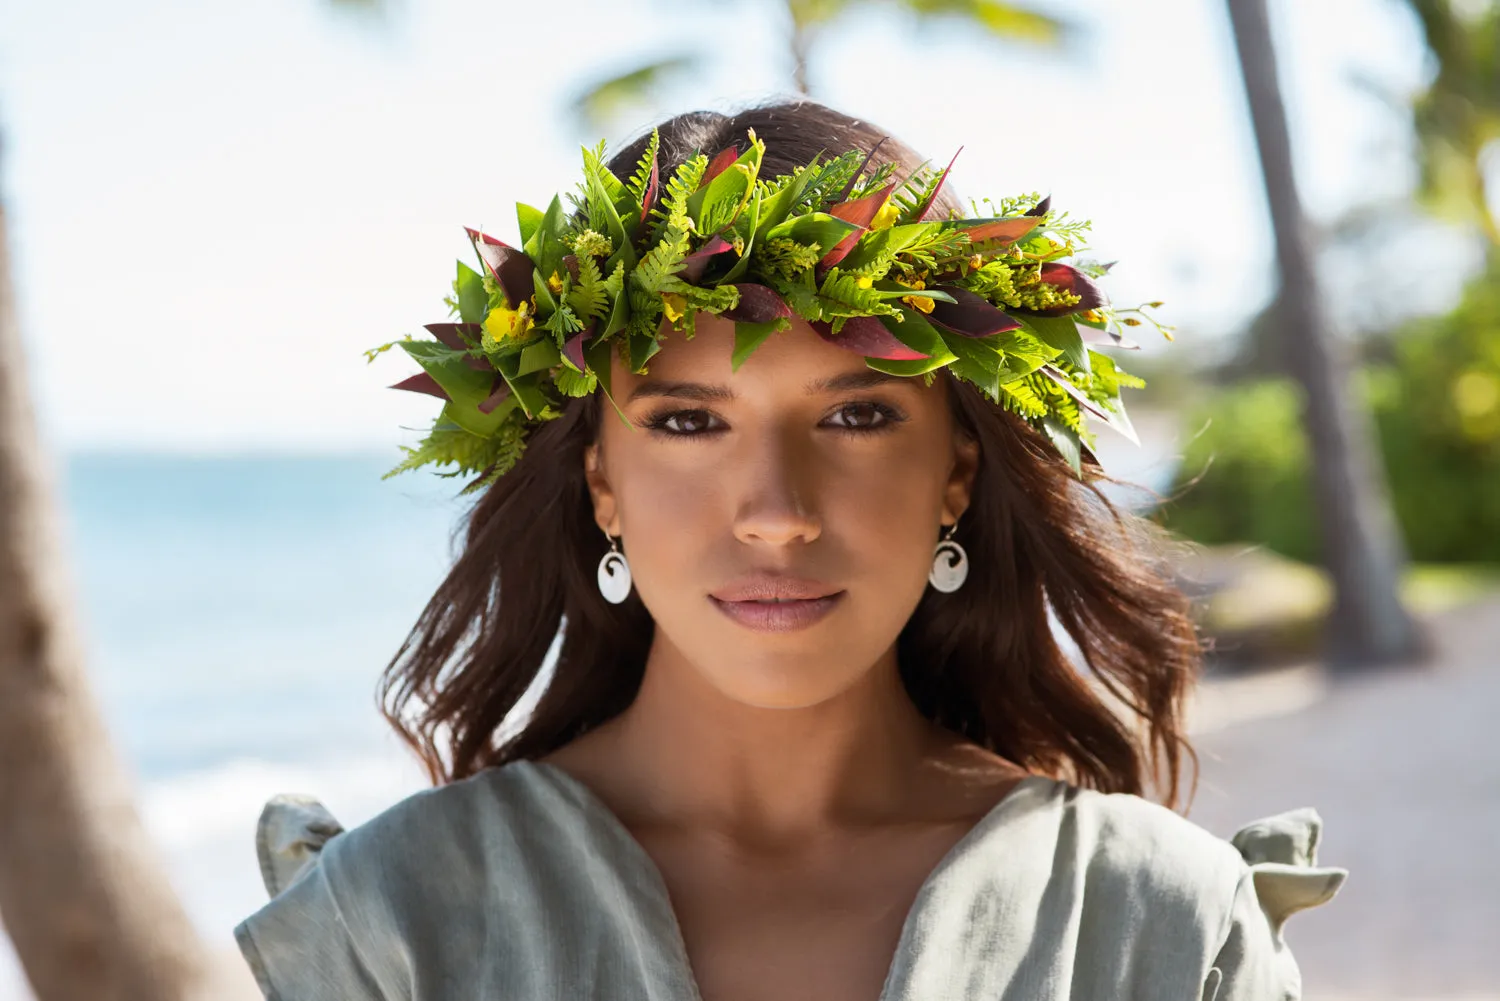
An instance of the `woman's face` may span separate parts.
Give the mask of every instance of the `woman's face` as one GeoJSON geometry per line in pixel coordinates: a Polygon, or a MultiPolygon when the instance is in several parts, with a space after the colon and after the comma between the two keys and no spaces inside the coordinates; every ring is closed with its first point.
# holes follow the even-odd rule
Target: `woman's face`
{"type": "Polygon", "coordinates": [[[940,527],[954,522],[968,505],[978,447],[955,428],[942,380],[883,376],[867,367],[861,356],[825,342],[801,319],[757,348],[736,373],[730,369],[735,324],[712,314],[699,313],[695,338],[669,330],[646,375],[633,374],[615,359],[611,395],[635,428],[631,429],[604,402],[600,437],[585,458],[597,522],[621,541],[639,596],[657,624],[653,656],[680,658],[724,695],[748,705],[787,708],[815,705],[849,688],[888,655],[923,593],[940,527]],[[799,599],[776,604],[753,600],[777,597],[799,599]]]}

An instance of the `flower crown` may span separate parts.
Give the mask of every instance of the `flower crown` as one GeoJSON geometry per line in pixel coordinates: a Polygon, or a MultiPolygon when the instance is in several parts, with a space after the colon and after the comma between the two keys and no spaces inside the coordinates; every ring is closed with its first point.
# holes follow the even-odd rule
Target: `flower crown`
{"type": "Polygon", "coordinates": [[[481,271],[460,263],[448,307],[457,321],[426,325],[432,340],[407,338],[371,349],[368,358],[398,344],[423,370],[392,388],[428,393],[446,402],[426,437],[387,476],[431,464],[458,467],[439,476],[477,475],[464,492],[485,487],[514,466],[532,428],[560,415],[565,400],[600,390],[609,398],[611,353],[640,373],[660,347],[663,322],[691,337],[698,310],[735,321],[734,368],[796,314],[829,342],[862,355],[871,369],[929,380],[943,366],[1043,432],[1077,473],[1092,437],[1087,414],[1137,441],[1119,396],[1121,388],[1145,385],[1091,346],[1135,347],[1119,328],[1147,321],[1171,333],[1141,309],[1114,309],[1095,281],[1109,266],[1074,260],[1089,224],[1050,211],[1050,199],[1032,195],[1002,200],[991,214],[964,218],[928,219],[949,171],[922,166],[898,183],[893,163],[865,172],[874,154],[852,151],[767,180],[758,176],[766,145],[750,130],[745,151],[731,146],[712,158],[698,152],[664,180],[658,166],[659,135],[653,131],[635,173],[622,181],[604,163],[604,143],[583,151],[584,178],[568,212],[555,196],[545,212],[518,203],[520,249],[468,228],[481,271]]]}

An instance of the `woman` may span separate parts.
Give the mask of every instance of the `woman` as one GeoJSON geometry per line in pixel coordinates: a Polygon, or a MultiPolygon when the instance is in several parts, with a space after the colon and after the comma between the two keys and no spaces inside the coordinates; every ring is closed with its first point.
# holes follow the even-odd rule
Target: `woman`
{"type": "Polygon", "coordinates": [[[1297,997],[1299,976],[1279,932],[1288,913],[1330,899],[1344,874],[1312,866],[1319,824],[1311,810],[1278,816],[1223,842],[1141,795],[1153,784],[1174,805],[1187,746],[1180,714],[1200,657],[1185,601],[1154,563],[1146,525],[1115,509],[1092,487],[1100,472],[1067,424],[1009,410],[971,384],[986,371],[968,350],[1001,343],[1017,365],[1031,343],[1060,375],[1091,392],[1115,372],[1101,352],[1067,355],[1029,338],[1059,314],[1094,321],[1108,311],[1080,270],[1052,265],[1052,288],[998,292],[1017,320],[972,291],[1046,244],[1018,242],[1051,217],[1045,204],[965,232],[952,270],[914,252],[893,271],[865,243],[925,232],[923,219],[964,214],[936,174],[881,130],[811,103],[675,117],[591,174],[576,217],[521,209],[525,253],[473,233],[489,281],[455,283],[463,324],[436,325],[420,382],[462,427],[437,430],[406,465],[443,457],[486,473],[461,554],[386,675],[387,715],[427,762],[437,784],[349,833],[310,800],[274,800],[262,821],[260,857],[274,899],[236,932],[268,998],[439,998],[910,1001],[1297,997]],[[777,203],[768,174],[825,191],[800,196],[829,209],[759,231],[753,220],[777,203]],[[543,327],[559,335],[528,342],[567,361],[541,371],[567,398],[529,399],[520,345],[543,327]],[[554,671],[520,725],[513,712],[536,680],[562,623],[554,671]],[[468,403],[465,363],[479,354],[501,369],[468,403]],[[850,277],[849,313],[827,321],[833,267],[850,277]],[[669,274],[650,277],[656,237],[679,246],[669,274]],[[487,433],[488,451],[469,461],[441,444],[487,433]],[[644,277],[587,294],[622,259],[644,277]],[[816,173],[822,150],[859,160],[856,171],[816,173]],[[822,280],[823,306],[809,307],[796,288],[822,280]],[[612,293],[636,318],[616,331],[612,293]],[[577,333],[556,315],[564,302],[578,305],[577,333]],[[924,353],[905,342],[941,330],[924,353]],[[898,199],[892,169],[913,176],[898,199]],[[823,257],[795,264],[799,242],[823,257]]]}

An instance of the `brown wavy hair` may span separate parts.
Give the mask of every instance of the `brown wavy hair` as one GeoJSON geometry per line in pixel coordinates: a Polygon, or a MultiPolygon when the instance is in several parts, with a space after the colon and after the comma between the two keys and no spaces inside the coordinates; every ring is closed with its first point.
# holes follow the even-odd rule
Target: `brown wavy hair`
{"type": "MultiPolygon", "coordinates": [[[[1163,568],[1160,530],[1112,504],[1098,486],[1108,480],[1090,456],[1081,481],[1036,430],[943,371],[953,416],[981,447],[970,506],[954,535],[969,555],[971,571],[965,587],[948,595],[928,590],[898,637],[898,664],[909,697],[924,716],[1027,769],[1105,791],[1143,794],[1150,784],[1168,805],[1177,805],[1185,756],[1195,758],[1183,732],[1183,703],[1200,669],[1202,650],[1183,595],[1163,568]],[[1066,652],[1058,628],[1076,649],[1066,652]]],[[[569,401],[562,416],[533,430],[518,465],[481,494],[459,528],[462,551],[383,675],[380,694],[384,715],[424,761],[434,782],[452,781],[510,761],[544,756],[626,709],[639,689],[655,623],[635,593],[622,605],[607,604],[597,589],[594,571],[606,548],[585,483],[583,455],[600,430],[601,406],[598,393],[569,401]],[[534,683],[545,685],[529,716],[503,726],[534,683]],[[550,678],[538,679],[561,626],[560,648],[550,678]]],[[[694,154],[744,143],[748,128],[766,141],[766,176],[790,172],[819,154],[879,148],[872,161],[911,170],[922,161],[881,129],[812,102],[754,107],[732,116],[706,112],[684,114],[659,125],[663,175],[694,154]]],[[[645,136],[615,154],[609,168],[625,177],[644,152],[645,136]]],[[[942,208],[962,211],[945,192],[942,208]]]]}

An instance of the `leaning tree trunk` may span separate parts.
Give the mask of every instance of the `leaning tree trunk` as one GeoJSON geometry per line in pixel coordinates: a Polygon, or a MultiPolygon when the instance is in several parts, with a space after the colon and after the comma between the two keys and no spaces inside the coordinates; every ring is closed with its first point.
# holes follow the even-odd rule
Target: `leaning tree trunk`
{"type": "Polygon", "coordinates": [[[1290,138],[1279,84],[1266,0],[1227,0],[1251,113],[1274,230],[1281,287],[1283,327],[1280,344],[1286,365],[1305,391],[1304,422],[1311,444],[1315,500],[1324,562],[1336,592],[1327,634],[1329,659],[1339,667],[1406,660],[1422,655],[1426,648],[1424,635],[1399,598],[1399,582],[1407,558],[1387,492],[1381,457],[1373,444],[1373,430],[1367,413],[1348,398],[1348,365],[1332,335],[1330,317],[1319,291],[1312,243],[1295,184],[1290,138]]]}
{"type": "Polygon", "coordinates": [[[0,916],[39,1001],[172,1001],[210,997],[207,955],[156,862],[130,796],[129,783],[110,750],[102,721],[87,686],[81,649],[71,617],[46,464],[39,446],[28,396],[9,261],[5,211],[0,204],[0,916]]]}

